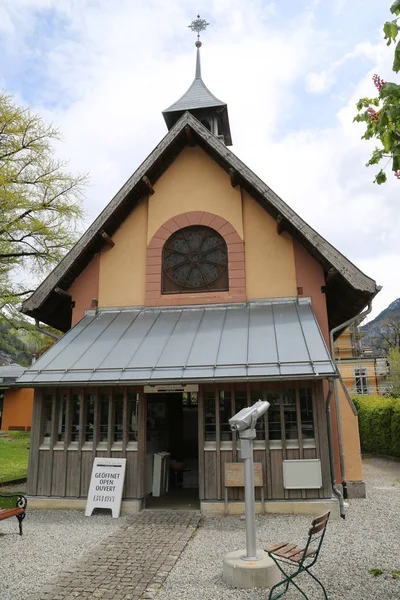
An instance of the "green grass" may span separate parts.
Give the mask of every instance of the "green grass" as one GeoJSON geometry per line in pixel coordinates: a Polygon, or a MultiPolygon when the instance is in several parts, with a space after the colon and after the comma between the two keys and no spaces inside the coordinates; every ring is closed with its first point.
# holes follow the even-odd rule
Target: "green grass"
{"type": "Polygon", "coordinates": [[[3,432],[7,437],[0,437],[0,483],[22,479],[27,476],[29,447],[30,441],[30,432],[14,431],[3,432]]]}

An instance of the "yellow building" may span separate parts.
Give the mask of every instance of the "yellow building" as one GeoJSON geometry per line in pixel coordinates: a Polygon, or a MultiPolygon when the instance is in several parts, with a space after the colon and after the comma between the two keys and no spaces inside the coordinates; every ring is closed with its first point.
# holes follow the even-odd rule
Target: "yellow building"
{"type": "Polygon", "coordinates": [[[362,345],[361,341],[363,334],[360,330],[358,324],[353,324],[343,332],[336,341],[334,346],[336,362],[344,383],[350,395],[382,395],[386,393],[387,389],[387,380],[388,368],[386,358],[373,356],[372,349],[362,345]]]}

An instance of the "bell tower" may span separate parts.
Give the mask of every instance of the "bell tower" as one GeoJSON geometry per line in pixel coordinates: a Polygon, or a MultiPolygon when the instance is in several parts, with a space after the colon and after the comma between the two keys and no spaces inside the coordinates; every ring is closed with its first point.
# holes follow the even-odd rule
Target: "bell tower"
{"type": "Polygon", "coordinates": [[[232,144],[227,104],[215,97],[208,89],[204,83],[201,74],[201,67],[200,50],[202,43],[200,40],[200,32],[206,29],[209,24],[197,14],[197,19],[192,22],[189,26],[191,30],[197,33],[197,39],[195,43],[196,49],[196,60],[195,79],[184,95],[162,113],[168,128],[171,129],[184,112],[188,111],[194,115],[203,125],[228,146],[232,144]]]}

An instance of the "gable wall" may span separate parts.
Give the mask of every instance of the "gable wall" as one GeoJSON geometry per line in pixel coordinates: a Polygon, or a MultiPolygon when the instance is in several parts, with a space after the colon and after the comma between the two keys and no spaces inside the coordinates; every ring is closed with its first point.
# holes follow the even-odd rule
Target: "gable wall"
{"type": "Polygon", "coordinates": [[[104,245],[100,255],[99,307],[123,306],[136,306],[143,305],[145,300],[146,239],[147,235],[148,205],[147,197],[145,197],[128,216],[112,237],[116,246],[112,247],[104,245]]]}
{"type": "Polygon", "coordinates": [[[99,293],[99,278],[100,258],[99,254],[96,254],[91,261],[73,283],[68,290],[68,292],[71,296],[72,300],[75,304],[72,310],[72,319],[71,326],[73,326],[83,318],[85,310],[89,309],[93,299],[98,299],[99,293]]]}
{"type": "Polygon", "coordinates": [[[292,237],[285,232],[278,236],[276,222],[247,192],[243,190],[243,212],[245,243],[246,282],[248,299],[292,297],[297,295],[296,288],[296,276],[292,237]]]}
{"type": "Polygon", "coordinates": [[[321,291],[321,287],[326,285],[323,267],[294,239],[293,244],[296,272],[296,283],[299,295],[305,297],[311,297],[313,309],[328,348],[330,344],[329,339],[329,331],[327,310],[325,294],[321,291]]]}
{"type": "Polygon", "coordinates": [[[233,188],[227,173],[198,146],[185,147],[175,160],[154,185],[155,192],[149,199],[149,210],[147,242],[149,242],[159,228],[171,218],[182,213],[194,211],[204,211],[219,215],[231,224],[241,238],[243,239],[243,228],[241,195],[239,187],[233,188]]]}
{"type": "Polygon", "coordinates": [[[230,177],[199,146],[184,148],[172,164],[154,185],[154,194],[145,198],[135,207],[112,237],[115,244],[112,248],[106,244],[69,290],[76,303],[72,323],[77,322],[90,305],[92,298],[98,298],[99,307],[210,303],[215,302],[233,302],[256,299],[297,296],[297,287],[303,287],[303,296],[311,296],[316,315],[326,339],[328,334],[325,297],[320,291],[324,281],[323,270],[287,232],[278,235],[275,220],[240,186],[232,187],[230,177]],[[176,222],[182,227],[197,223],[196,215],[199,223],[210,225],[224,235],[228,244],[230,268],[230,277],[238,266],[234,264],[233,253],[244,247],[244,264],[236,274],[240,278],[240,292],[208,295],[202,293],[187,295],[161,296],[155,286],[160,286],[162,245],[172,232],[170,224],[176,222]],[[209,214],[213,216],[214,222],[203,221],[209,214]],[[229,249],[229,242],[235,246],[229,249]]]}

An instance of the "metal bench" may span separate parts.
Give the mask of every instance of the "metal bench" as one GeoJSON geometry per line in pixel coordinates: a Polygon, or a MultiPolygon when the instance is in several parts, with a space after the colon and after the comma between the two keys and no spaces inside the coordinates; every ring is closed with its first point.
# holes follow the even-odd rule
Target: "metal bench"
{"type": "Polygon", "coordinates": [[[0,494],[0,521],[15,516],[17,517],[19,524],[19,532],[22,536],[22,522],[25,517],[25,512],[27,505],[27,500],[25,496],[21,493],[16,493],[4,494],[0,494]]]}
{"type": "MultiPolygon", "coordinates": [[[[224,482],[225,486],[225,516],[227,515],[228,505],[228,487],[244,487],[244,463],[240,462],[238,463],[225,463],[225,470],[224,472],[225,478],[224,482]]],[[[263,467],[262,463],[254,463],[254,487],[260,487],[261,491],[262,511],[265,515],[264,489],[263,482],[263,467]]]]}
{"type": "Polygon", "coordinates": [[[328,512],[323,515],[313,520],[308,533],[308,539],[305,547],[301,548],[294,543],[282,542],[265,549],[268,554],[273,560],[285,578],[271,588],[268,600],[275,600],[279,597],[287,592],[290,584],[293,584],[302,595],[308,600],[308,596],[305,593],[293,580],[302,573],[306,573],[312,577],[321,587],[324,593],[325,599],[328,600],[327,594],[323,585],[315,575],[308,570],[315,565],[319,555],[324,537],[330,513],[328,512]],[[275,590],[284,585],[284,589],[275,593],[275,590]]]}

